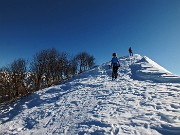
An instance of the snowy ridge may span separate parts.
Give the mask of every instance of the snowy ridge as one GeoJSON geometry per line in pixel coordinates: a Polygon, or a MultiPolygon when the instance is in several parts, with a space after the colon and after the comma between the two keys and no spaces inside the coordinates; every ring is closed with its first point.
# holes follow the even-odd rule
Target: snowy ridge
{"type": "Polygon", "coordinates": [[[149,63],[151,63],[153,67],[159,69],[161,71],[163,71],[167,73],[172,74],[172,73],[167,70],[152,60],[146,56],[144,56],[145,60],[149,63]]]}
{"type": "Polygon", "coordinates": [[[133,79],[140,80],[150,80],[156,82],[165,83],[163,82],[174,83],[180,83],[180,77],[176,75],[173,74],[155,62],[149,58],[145,56],[143,57],[139,57],[140,59],[133,64],[130,65],[132,74],[131,78],[132,77],[133,79]]]}
{"type": "Polygon", "coordinates": [[[136,66],[133,66],[140,63],[144,57],[136,55],[130,58],[128,57],[121,57],[120,60],[121,66],[119,72],[119,76],[117,80],[111,82],[111,69],[109,69],[108,62],[100,66],[78,76],[63,84],[41,90],[27,97],[25,97],[1,111],[0,116],[0,134],[4,135],[8,134],[19,135],[38,135],[42,134],[69,135],[130,135],[128,134],[137,135],[180,135],[180,83],[158,83],[150,81],[144,81],[134,80],[132,71],[137,71],[136,66]]]}

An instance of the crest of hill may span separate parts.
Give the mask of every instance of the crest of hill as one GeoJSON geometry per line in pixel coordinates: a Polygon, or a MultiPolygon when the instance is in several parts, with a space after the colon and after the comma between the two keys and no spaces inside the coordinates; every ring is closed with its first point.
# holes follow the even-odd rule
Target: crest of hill
{"type": "MultiPolygon", "coordinates": [[[[180,76],[174,74],[169,71],[157,63],[146,56],[142,56],[138,54],[134,54],[136,55],[130,57],[128,56],[119,57],[120,64],[119,73],[119,78],[123,77],[124,75],[128,76],[132,79],[134,80],[145,81],[151,81],[157,83],[180,83],[180,76]]],[[[96,68],[89,71],[88,71],[88,75],[90,74],[93,76],[99,74],[96,69],[102,67],[103,67],[109,75],[110,77],[112,71],[110,67],[111,63],[110,61],[106,63],[105,63],[100,66],[96,67],[96,68]]],[[[80,75],[82,78],[82,75],[87,75],[85,72],[84,74],[80,75]]]]}
{"type": "Polygon", "coordinates": [[[131,71],[131,78],[135,80],[148,80],[159,83],[180,83],[180,77],[174,74],[167,70],[163,67],[146,56],[141,56],[137,54],[131,58],[131,63],[129,67],[130,67],[131,71]]]}

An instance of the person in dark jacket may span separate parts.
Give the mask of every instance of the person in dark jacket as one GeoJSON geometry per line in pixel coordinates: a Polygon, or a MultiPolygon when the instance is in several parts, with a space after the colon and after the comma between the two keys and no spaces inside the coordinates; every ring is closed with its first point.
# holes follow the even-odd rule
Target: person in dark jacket
{"type": "Polygon", "coordinates": [[[132,48],[130,46],[129,51],[129,55],[132,56],[133,56],[132,48]]]}
{"type": "Polygon", "coordinates": [[[118,69],[120,66],[119,59],[118,61],[117,54],[115,53],[112,54],[113,57],[111,61],[112,73],[112,80],[116,79],[118,75],[118,72],[117,74],[118,69]]]}

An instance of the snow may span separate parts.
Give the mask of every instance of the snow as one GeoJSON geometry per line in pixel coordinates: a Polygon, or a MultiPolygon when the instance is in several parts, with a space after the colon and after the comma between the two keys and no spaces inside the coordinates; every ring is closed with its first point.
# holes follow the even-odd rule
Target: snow
{"type": "Polygon", "coordinates": [[[137,60],[136,62],[131,64],[130,66],[132,71],[132,77],[133,79],[142,80],[150,80],[155,82],[159,82],[164,83],[162,82],[176,83],[180,83],[180,77],[176,75],[173,74],[155,62],[149,58],[145,56],[143,57],[138,55],[136,55],[136,57],[138,56],[138,60],[136,59],[137,60]]]}
{"type": "Polygon", "coordinates": [[[171,73],[147,57],[138,55],[134,55],[133,57],[121,57],[120,60],[121,65],[118,79],[114,81],[111,80],[111,69],[109,69],[109,62],[101,65],[66,82],[66,83],[41,90],[27,97],[24,97],[16,102],[6,107],[1,109],[0,116],[0,134],[4,135],[8,134],[19,135],[39,135],[41,134],[74,135],[127,135],[131,134],[136,135],[161,135],[159,134],[168,135],[180,135],[180,84],[179,77],[171,73]]]}

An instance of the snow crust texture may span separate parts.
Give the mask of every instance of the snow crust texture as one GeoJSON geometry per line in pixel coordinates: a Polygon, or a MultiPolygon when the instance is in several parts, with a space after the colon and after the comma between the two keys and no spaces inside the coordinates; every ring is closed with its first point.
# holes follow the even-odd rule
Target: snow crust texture
{"type": "Polygon", "coordinates": [[[33,94],[27,97],[25,97],[10,105],[1,109],[0,116],[0,134],[5,135],[84,135],[162,135],[180,135],[180,84],[178,81],[178,77],[153,62],[149,58],[136,55],[130,58],[128,57],[121,57],[120,60],[121,66],[117,80],[113,81],[111,79],[111,74],[112,70],[109,67],[109,62],[106,63],[74,78],[63,84],[44,89],[33,94]],[[157,74],[162,76],[155,80],[157,74]],[[164,81],[163,76],[168,79],[164,81]],[[173,80],[168,78],[177,78],[173,80]],[[168,82],[169,79],[171,83],[168,82]]]}
{"type": "Polygon", "coordinates": [[[173,83],[180,83],[180,77],[176,75],[173,74],[164,68],[159,65],[155,62],[149,58],[145,56],[144,57],[136,55],[137,56],[139,57],[139,60],[134,63],[133,62],[130,66],[132,74],[132,76],[130,76],[134,79],[141,80],[150,80],[155,82],[166,83],[164,82],[173,83]]]}

